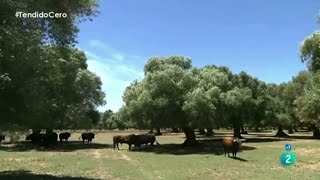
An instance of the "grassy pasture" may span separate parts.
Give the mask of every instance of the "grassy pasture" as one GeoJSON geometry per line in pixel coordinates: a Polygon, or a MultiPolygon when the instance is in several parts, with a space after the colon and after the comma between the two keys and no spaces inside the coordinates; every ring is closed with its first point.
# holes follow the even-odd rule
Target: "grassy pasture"
{"type": "MultiPolygon", "coordinates": [[[[81,144],[78,138],[81,133],[78,132],[73,133],[68,144],[60,144],[54,148],[46,149],[33,147],[28,143],[20,141],[13,144],[7,141],[2,144],[0,148],[0,179],[77,179],[81,180],[92,179],[135,179],[139,180],[160,179],[170,180],[179,179],[266,179],[320,179],[320,141],[316,140],[310,139],[311,134],[306,132],[301,132],[294,134],[292,138],[285,139],[272,137],[273,132],[249,132],[249,135],[243,135],[248,139],[243,145],[242,152],[238,153],[239,158],[235,159],[225,157],[221,143],[221,137],[232,132],[219,131],[212,137],[198,136],[201,146],[193,148],[184,148],[180,145],[184,140],[184,135],[180,133],[165,133],[161,136],[156,136],[161,146],[149,147],[143,147],[141,151],[136,150],[128,151],[128,145],[122,145],[120,151],[116,150],[114,151],[112,147],[112,136],[118,134],[143,133],[143,131],[98,131],[93,144],[81,144]],[[282,168],[279,163],[279,158],[284,149],[285,143],[290,143],[293,147],[293,151],[297,153],[298,159],[296,165],[291,168],[282,168]]],[[[21,136],[21,140],[25,138],[21,136]]]]}

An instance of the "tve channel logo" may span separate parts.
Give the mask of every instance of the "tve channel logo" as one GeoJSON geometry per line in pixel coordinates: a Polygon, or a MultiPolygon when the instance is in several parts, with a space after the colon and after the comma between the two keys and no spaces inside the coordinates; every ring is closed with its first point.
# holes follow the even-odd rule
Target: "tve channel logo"
{"type": "Polygon", "coordinates": [[[292,145],[290,144],[285,144],[285,151],[280,157],[280,162],[283,167],[291,167],[296,163],[297,159],[296,152],[295,154],[292,150],[292,145]]]}

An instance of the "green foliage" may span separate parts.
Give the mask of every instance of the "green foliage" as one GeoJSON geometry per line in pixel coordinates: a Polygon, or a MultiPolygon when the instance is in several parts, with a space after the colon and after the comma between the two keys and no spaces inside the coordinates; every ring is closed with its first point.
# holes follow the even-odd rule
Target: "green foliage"
{"type": "Polygon", "coordinates": [[[77,30],[77,22],[96,15],[97,2],[88,0],[86,1],[12,1],[9,0],[1,4],[1,11],[4,16],[0,16],[0,112],[2,127],[7,127],[13,124],[30,128],[62,128],[91,127],[91,124],[96,122],[98,118],[97,106],[104,104],[104,94],[101,89],[102,82],[99,77],[87,70],[86,58],[84,53],[72,47],[76,42],[77,30]],[[17,11],[32,12],[40,9],[44,11],[67,12],[69,18],[53,19],[30,19],[16,18],[12,15],[17,11]]]}
{"type": "Polygon", "coordinates": [[[298,98],[295,103],[297,104],[297,110],[298,114],[302,121],[307,122],[314,124],[320,124],[319,118],[320,116],[319,110],[320,106],[320,74],[319,72],[315,74],[314,74],[312,78],[311,85],[310,89],[305,95],[298,98]]]}
{"type": "Polygon", "coordinates": [[[300,55],[302,62],[306,62],[308,63],[308,67],[310,71],[315,72],[320,69],[320,31],[317,31],[315,32],[306,38],[304,40],[301,44],[300,47],[300,55]]]}

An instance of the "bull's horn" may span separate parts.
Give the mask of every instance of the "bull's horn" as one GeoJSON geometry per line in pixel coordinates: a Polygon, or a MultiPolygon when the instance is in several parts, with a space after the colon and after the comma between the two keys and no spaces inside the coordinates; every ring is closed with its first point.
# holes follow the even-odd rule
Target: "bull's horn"
{"type": "Polygon", "coordinates": [[[246,139],[239,139],[242,141],[246,141],[246,139]]]}
{"type": "Polygon", "coordinates": [[[233,139],[233,142],[237,142],[237,139],[233,139]]]}

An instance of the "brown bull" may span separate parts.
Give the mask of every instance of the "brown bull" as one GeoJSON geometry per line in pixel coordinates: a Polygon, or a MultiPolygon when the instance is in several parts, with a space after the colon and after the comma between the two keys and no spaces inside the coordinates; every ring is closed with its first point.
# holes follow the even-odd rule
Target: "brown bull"
{"type": "Polygon", "coordinates": [[[228,158],[229,156],[229,151],[231,150],[233,158],[236,158],[237,152],[240,150],[242,142],[246,140],[244,139],[240,139],[236,137],[224,137],[223,140],[223,145],[225,153],[225,157],[227,152],[228,154],[228,158]]]}
{"type": "Polygon", "coordinates": [[[113,148],[114,150],[116,146],[118,150],[120,150],[119,146],[119,142],[122,146],[122,143],[126,143],[130,146],[132,145],[129,145],[129,142],[132,137],[136,135],[133,134],[129,134],[131,135],[123,135],[125,136],[121,135],[113,136],[113,148]]]}

